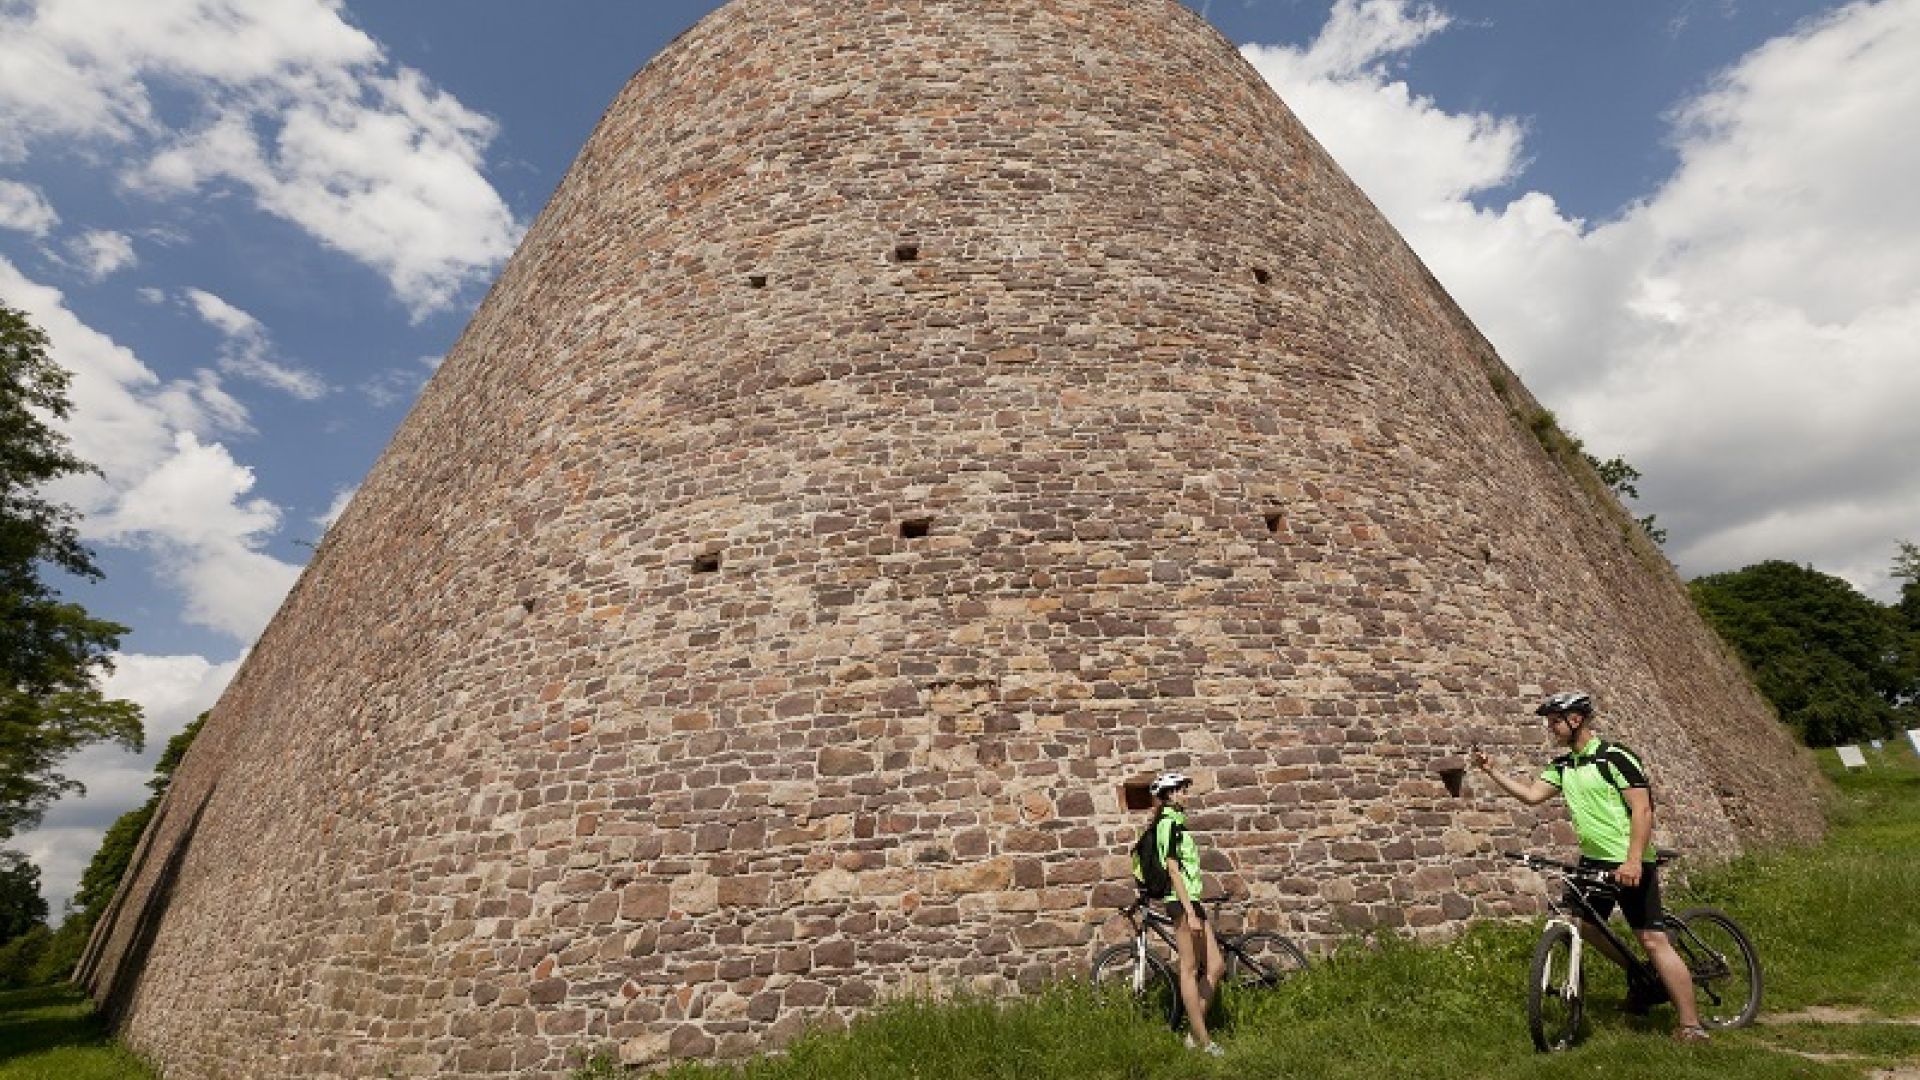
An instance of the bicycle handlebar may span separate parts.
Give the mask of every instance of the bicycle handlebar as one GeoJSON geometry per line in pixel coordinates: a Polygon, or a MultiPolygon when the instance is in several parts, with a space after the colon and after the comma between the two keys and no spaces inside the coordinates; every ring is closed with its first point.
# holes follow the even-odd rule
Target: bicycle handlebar
{"type": "Polygon", "coordinates": [[[1609,872],[1597,867],[1587,867],[1563,862],[1527,853],[1508,852],[1504,853],[1507,858],[1535,870],[1545,870],[1567,878],[1593,884],[1610,885],[1616,884],[1609,872]]]}

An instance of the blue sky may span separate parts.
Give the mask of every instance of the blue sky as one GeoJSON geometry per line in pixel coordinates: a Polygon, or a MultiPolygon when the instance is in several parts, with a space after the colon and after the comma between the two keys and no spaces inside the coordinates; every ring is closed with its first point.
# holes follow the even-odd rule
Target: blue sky
{"type": "MultiPolygon", "coordinates": [[[[106,474],[54,490],[79,508],[108,578],[70,594],[131,628],[109,688],[148,707],[149,753],[88,750],[71,764],[91,792],[56,807],[43,828],[15,841],[39,862],[57,911],[107,823],[134,804],[163,741],[213,701],[261,627],[619,88],[670,39],[719,5],[711,0],[0,0],[0,296],[49,330],[57,358],[76,371],[74,445],[106,474]]],[[[1883,599],[1896,539],[1920,539],[1920,364],[1920,151],[1908,133],[1920,106],[1920,1],[1707,0],[1634,5],[1573,0],[1196,0],[1398,226],[1537,395],[1601,456],[1622,454],[1644,471],[1641,506],[1670,528],[1669,554],[1688,576],[1783,557],[1841,574],[1883,599]]]]}

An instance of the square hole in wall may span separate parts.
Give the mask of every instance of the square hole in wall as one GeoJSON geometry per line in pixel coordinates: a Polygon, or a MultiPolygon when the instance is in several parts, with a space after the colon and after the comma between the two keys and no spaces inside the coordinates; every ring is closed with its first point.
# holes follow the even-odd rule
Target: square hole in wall
{"type": "Polygon", "coordinates": [[[901,521],[899,525],[899,534],[902,538],[911,539],[923,538],[929,535],[933,521],[929,518],[913,518],[901,521]]]}
{"type": "Polygon", "coordinates": [[[720,553],[714,552],[695,556],[692,563],[692,569],[694,573],[715,573],[720,570],[722,559],[720,553]]]}
{"type": "Polygon", "coordinates": [[[1264,285],[1269,284],[1271,277],[1270,272],[1264,268],[1257,267],[1253,269],[1254,280],[1257,284],[1264,285]]]}
{"type": "Polygon", "coordinates": [[[762,289],[766,287],[768,283],[768,275],[764,274],[753,274],[748,276],[747,281],[749,287],[755,289],[762,289]]]}
{"type": "Polygon", "coordinates": [[[917,261],[920,254],[920,249],[918,243],[899,243],[893,250],[893,260],[901,263],[917,261]]]}
{"type": "Polygon", "coordinates": [[[1269,511],[1263,514],[1263,520],[1268,533],[1277,533],[1281,530],[1284,520],[1282,513],[1275,511],[1269,511]]]}

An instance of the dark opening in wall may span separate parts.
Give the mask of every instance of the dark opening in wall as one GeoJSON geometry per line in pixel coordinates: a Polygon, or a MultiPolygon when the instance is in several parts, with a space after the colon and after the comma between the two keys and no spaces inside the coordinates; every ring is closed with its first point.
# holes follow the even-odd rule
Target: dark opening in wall
{"type": "Polygon", "coordinates": [[[916,518],[902,521],[899,526],[899,535],[903,538],[912,539],[923,538],[929,535],[932,524],[931,518],[916,518]]]}
{"type": "Polygon", "coordinates": [[[1269,283],[1271,276],[1268,270],[1264,268],[1257,267],[1253,269],[1253,275],[1257,284],[1265,285],[1269,283]]]}
{"type": "Polygon", "coordinates": [[[758,289],[762,289],[766,287],[768,282],[768,276],[765,274],[753,274],[748,277],[747,282],[750,288],[758,289]]]}
{"type": "Polygon", "coordinates": [[[696,573],[713,573],[718,572],[721,566],[721,555],[717,552],[698,555],[693,559],[692,570],[696,573]]]}
{"type": "Polygon", "coordinates": [[[1283,515],[1277,511],[1269,511],[1263,514],[1263,520],[1267,529],[1271,533],[1278,533],[1283,523],[1283,515]]]}
{"type": "Polygon", "coordinates": [[[918,243],[902,243],[896,245],[893,251],[894,261],[903,263],[917,261],[920,253],[920,249],[918,243]]]}

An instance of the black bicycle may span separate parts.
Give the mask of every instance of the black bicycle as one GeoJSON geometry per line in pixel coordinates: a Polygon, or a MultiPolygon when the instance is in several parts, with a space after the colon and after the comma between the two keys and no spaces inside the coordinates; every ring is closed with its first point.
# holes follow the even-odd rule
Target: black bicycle
{"type": "MultiPolygon", "coordinates": [[[[1533,955],[1528,987],[1527,1010],[1531,1035],[1539,1052],[1567,1050],[1577,1040],[1585,1009],[1582,923],[1596,927],[1613,948],[1602,953],[1624,958],[1629,987],[1660,987],[1656,971],[1598,916],[1590,898],[1618,891],[1609,872],[1524,854],[1508,855],[1525,866],[1560,879],[1567,887],[1550,904],[1553,914],[1546,923],[1533,955]]],[[[1715,908],[1701,907],[1674,913],[1662,909],[1657,924],[1665,932],[1691,974],[1702,1024],[1716,1029],[1750,1025],[1759,1011],[1763,986],[1760,962],[1747,934],[1731,916],[1715,908]]]]}
{"type": "MultiPolygon", "coordinates": [[[[1133,902],[1116,910],[1131,925],[1131,940],[1104,948],[1092,959],[1091,976],[1096,987],[1125,987],[1144,1013],[1178,1027],[1184,1011],[1171,959],[1164,959],[1152,942],[1156,937],[1169,955],[1176,950],[1173,934],[1174,921],[1145,893],[1139,893],[1133,902]]],[[[1217,929],[1218,908],[1229,898],[1217,896],[1201,898],[1215,916],[1207,924],[1220,947],[1225,967],[1220,986],[1241,991],[1270,990],[1309,966],[1304,951],[1284,936],[1262,930],[1228,936],[1217,929]]]]}

